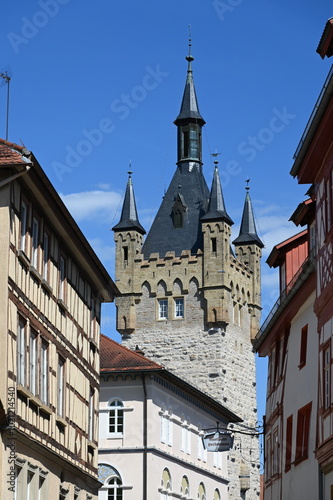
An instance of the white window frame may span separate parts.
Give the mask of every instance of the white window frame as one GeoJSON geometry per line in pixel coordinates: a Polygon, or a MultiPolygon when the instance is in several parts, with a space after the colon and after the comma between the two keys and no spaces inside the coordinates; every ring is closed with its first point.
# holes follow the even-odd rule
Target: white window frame
{"type": "Polygon", "coordinates": [[[41,339],[40,354],[40,398],[43,403],[48,404],[48,347],[48,343],[43,339],[41,339]]]}
{"type": "Polygon", "coordinates": [[[32,227],[32,239],[31,260],[31,264],[37,271],[38,269],[38,259],[39,239],[39,222],[37,218],[33,216],[32,227]]]}
{"type": "Polygon", "coordinates": [[[115,399],[110,401],[108,407],[109,405],[108,418],[108,435],[112,437],[114,436],[116,437],[124,435],[124,427],[125,423],[124,414],[124,406],[123,402],[119,399],[115,399]],[[112,432],[110,429],[111,426],[114,426],[114,430],[112,432]],[[114,421],[111,425],[111,419],[114,419],[114,421]],[[113,415],[110,413],[113,412],[113,415]]]}
{"type": "Polygon", "coordinates": [[[88,440],[92,441],[94,437],[94,397],[95,393],[94,389],[90,386],[89,401],[89,412],[88,431],[88,440]]]}
{"type": "Polygon", "coordinates": [[[43,280],[48,281],[49,260],[49,236],[47,232],[45,230],[43,238],[43,280]]]}
{"type": "Polygon", "coordinates": [[[58,296],[59,300],[65,301],[65,266],[66,262],[64,256],[61,255],[59,259],[59,287],[58,296]]]}
{"type": "Polygon", "coordinates": [[[158,299],[158,319],[160,320],[164,320],[168,319],[168,299],[164,298],[162,299],[158,299]]]}
{"type": "Polygon", "coordinates": [[[64,397],[65,377],[65,362],[64,358],[60,355],[58,355],[57,379],[57,414],[61,417],[65,416],[64,415],[64,397]]]}
{"type": "Polygon", "coordinates": [[[114,476],[109,479],[107,483],[107,500],[121,500],[123,499],[123,487],[121,478],[118,476],[114,476]],[[120,490],[121,491],[121,495],[120,499],[118,494],[120,490]],[[111,498],[110,493],[112,493],[112,497],[111,498]]]}
{"type": "Polygon", "coordinates": [[[38,368],[37,363],[38,365],[38,335],[36,331],[31,328],[30,330],[29,343],[29,389],[32,394],[36,395],[38,390],[37,378],[38,368]]]}
{"type": "Polygon", "coordinates": [[[19,384],[25,387],[26,381],[26,322],[21,318],[19,318],[18,323],[17,347],[17,379],[19,384]]]}
{"type": "Polygon", "coordinates": [[[177,297],[175,298],[174,299],[174,315],[175,319],[184,319],[184,298],[182,297],[177,297]]]}
{"type": "Polygon", "coordinates": [[[27,214],[28,212],[27,205],[23,200],[21,203],[21,221],[20,242],[20,248],[24,253],[26,250],[26,243],[27,223],[27,214]]]}

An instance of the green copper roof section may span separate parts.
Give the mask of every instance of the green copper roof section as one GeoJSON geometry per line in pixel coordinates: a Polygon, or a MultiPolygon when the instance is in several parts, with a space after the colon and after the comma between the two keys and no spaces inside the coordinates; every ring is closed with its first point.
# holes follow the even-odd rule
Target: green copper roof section
{"type": "Polygon", "coordinates": [[[252,244],[255,243],[262,249],[264,245],[257,233],[256,227],[252,205],[249,193],[249,187],[246,187],[246,194],[243,212],[242,218],[239,235],[233,242],[234,245],[252,244]]]}
{"type": "Polygon", "coordinates": [[[127,184],[121,215],[119,223],[111,229],[115,231],[119,231],[129,229],[136,229],[142,234],[146,233],[145,229],[142,227],[138,219],[137,211],[132,180],[131,176],[132,172],[128,171],[129,176],[127,184]]]}

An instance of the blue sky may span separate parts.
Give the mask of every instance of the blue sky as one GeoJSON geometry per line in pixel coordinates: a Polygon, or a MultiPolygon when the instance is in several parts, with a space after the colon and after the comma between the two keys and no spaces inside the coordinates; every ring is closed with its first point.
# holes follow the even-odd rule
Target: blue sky
{"type": "MultiPolygon", "coordinates": [[[[10,90],[9,139],[32,150],[109,272],[114,278],[114,252],[112,226],[118,223],[130,160],[140,222],[148,230],[175,169],[176,153],[176,128],[173,123],[179,111],[186,75],[188,43],[188,26],[191,24],[194,79],[201,113],[206,122],[203,134],[204,173],[210,187],[213,169],[212,152],[219,151],[220,170],[227,210],[234,222],[232,237],[237,237],[245,193],[245,180],[249,178],[258,232],[265,245],[262,262],[263,314],[265,318],[278,296],[277,272],[269,269],[265,261],[273,246],[301,230],[288,221],[298,203],[303,200],[307,189],[289,175],[294,153],[332,62],[320,59],[316,49],[326,22],[333,14],[329,0],[279,0],[188,0],[161,2],[150,0],[117,2],[108,0],[17,0],[5,3],[0,20],[1,48],[0,72],[8,71],[11,76],[10,90]]],[[[114,306],[108,306],[104,308],[103,332],[119,340],[115,329],[114,306]]],[[[7,87],[0,81],[0,136],[5,137],[7,87]]],[[[259,414],[263,411],[266,361],[258,360],[259,414]]]]}

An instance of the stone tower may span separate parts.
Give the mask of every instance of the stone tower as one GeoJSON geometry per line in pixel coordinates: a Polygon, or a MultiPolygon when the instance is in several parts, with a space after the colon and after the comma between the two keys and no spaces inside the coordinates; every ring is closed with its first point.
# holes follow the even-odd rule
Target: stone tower
{"type": "Polygon", "coordinates": [[[231,243],[231,227],[234,223],[226,211],[217,163],[216,163],[210,192],[203,176],[201,134],[205,122],[199,111],[192,73],[193,56],[189,55],[186,82],[180,112],[175,121],[178,138],[176,170],[146,239],[143,242],[145,231],[139,222],[130,172],[120,222],[113,228],[116,247],[116,277],[121,296],[116,299],[117,313],[117,329],[121,334],[123,344],[132,349],[139,346],[148,357],[162,364],[212,396],[244,419],[243,433],[235,433],[234,449],[228,454],[229,499],[259,499],[259,448],[257,436],[250,435],[257,422],[255,355],[252,348],[252,340],[259,329],[260,313],[260,261],[263,244],[257,234],[249,192],[247,187],[243,214],[239,236],[231,243]]]}

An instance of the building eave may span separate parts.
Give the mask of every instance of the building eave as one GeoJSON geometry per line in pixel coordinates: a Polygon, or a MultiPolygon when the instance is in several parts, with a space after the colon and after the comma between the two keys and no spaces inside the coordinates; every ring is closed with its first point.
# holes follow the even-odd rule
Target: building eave
{"type": "Polygon", "coordinates": [[[13,170],[22,169],[22,166],[27,165],[30,167],[26,174],[20,177],[20,184],[26,187],[39,204],[61,238],[64,249],[68,248],[71,253],[84,269],[99,296],[100,300],[104,302],[112,302],[115,296],[121,294],[107,271],[99,259],[55,189],[32,152],[28,151],[25,147],[0,139],[0,144],[15,152],[23,158],[22,163],[16,161],[12,162],[2,163],[2,167],[6,166],[13,170]],[[67,238],[69,233],[72,238],[67,238]]]}
{"type": "MultiPolygon", "coordinates": [[[[333,94],[333,65],[332,65],[320,94],[306,126],[294,155],[294,163],[290,172],[293,177],[300,177],[300,173],[303,162],[314,139],[319,127],[331,101],[333,94]]],[[[301,183],[314,182],[310,179],[306,179],[301,183]]]]}

